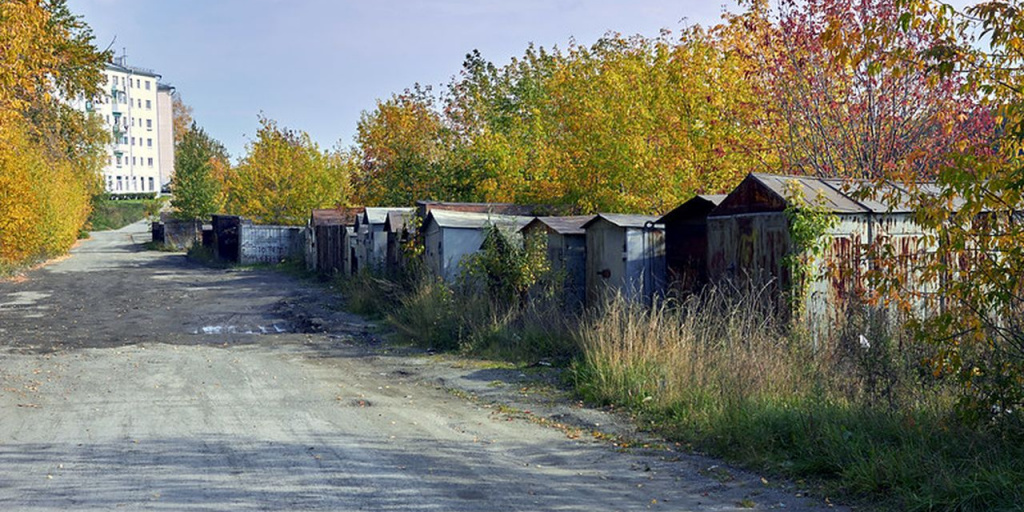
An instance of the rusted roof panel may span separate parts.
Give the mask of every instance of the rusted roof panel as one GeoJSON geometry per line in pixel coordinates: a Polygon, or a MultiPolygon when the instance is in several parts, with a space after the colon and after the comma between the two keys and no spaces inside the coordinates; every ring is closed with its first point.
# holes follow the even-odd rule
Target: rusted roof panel
{"type": "Polygon", "coordinates": [[[869,212],[874,213],[906,213],[912,211],[909,202],[909,196],[902,187],[896,185],[891,182],[877,183],[864,180],[856,180],[831,178],[821,180],[847,196],[855,200],[869,212]]]}
{"type": "Polygon", "coordinates": [[[417,201],[417,207],[419,215],[424,217],[433,210],[441,210],[474,213],[489,213],[502,215],[523,216],[533,216],[538,206],[522,205],[507,203],[478,203],[456,202],[417,201]]]}
{"type": "Polygon", "coordinates": [[[869,209],[844,193],[827,180],[809,177],[776,175],[760,173],[753,173],[751,176],[786,202],[792,194],[799,194],[806,203],[819,205],[834,213],[865,213],[870,211],[869,209]]]}
{"type": "Polygon", "coordinates": [[[432,218],[440,227],[445,228],[479,229],[488,225],[513,226],[517,231],[534,219],[528,216],[515,216],[484,213],[454,211],[439,209],[435,209],[428,214],[427,221],[432,218]]]}
{"type": "Polygon", "coordinates": [[[409,207],[367,207],[363,218],[364,222],[371,225],[380,224],[384,224],[387,219],[388,213],[393,211],[400,212],[407,212],[411,213],[415,211],[415,208],[409,207]]]}
{"type": "Polygon", "coordinates": [[[351,225],[355,223],[356,217],[364,211],[364,207],[354,207],[350,208],[324,209],[315,209],[311,211],[311,225],[315,226],[330,225],[351,225]]]}
{"type": "MultiPolygon", "coordinates": [[[[911,211],[909,193],[899,185],[889,182],[880,184],[864,181],[833,178],[818,178],[802,176],[790,176],[759,173],[750,173],[708,216],[717,216],[763,212],[782,211],[793,193],[799,194],[805,202],[824,206],[828,211],[838,214],[889,213],[907,213],[911,211]]],[[[938,188],[931,184],[923,183],[920,188],[927,193],[929,187],[934,188],[938,196],[938,188]]]]}
{"type": "Polygon", "coordinates": [[[410,207],[409,211],[401,210],[393,210],[388,212],[384,227],[385,231],[390,232],[400,232],[406,228],[414,214],[414,213],[410,207]]]}
{"type": "Polygon", "coordinates": [[[648,224],[656,224],[655,228],[662,228],[663,226],[658,224],[659,218],[655,216],[626,214],[600,213],[585,223],[583,227],[586,228],[590,226],[601,219],[611,223],[616,226],[624,228],[644,228],[649,227],[648,224]]]}
{"type": "Polygon", "coordinates": [[[594,215],[585,215],[581,216],[538,217],[529,224],[532,225],[536,223],[542,224],[550,230],[561,235],[584,235],[585,231],[583,227],[586,223],[593,219],[594,215]]]}

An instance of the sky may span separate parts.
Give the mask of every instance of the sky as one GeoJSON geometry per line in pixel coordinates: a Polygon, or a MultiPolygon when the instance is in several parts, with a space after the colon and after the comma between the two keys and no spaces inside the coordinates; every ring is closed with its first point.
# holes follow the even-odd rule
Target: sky
{"type": "Polygon", "coordinates": [[[500,65],[523,53],[528,44],[565,48],[571,39],[588,46],[609,31],[656,36],[660,30],[717,23],[726,5],[735,10],[730,0],[185,0],[68,0],[68,6],[92,27],[98,48],[127,52],[128,64],[157,71],[193,109],[195,122],[226,146],[233,159],[240,157],[257,130],[260,114],[275,120],[284,127],[308,132],[324,149],[352,145],[361,112],[372,110],[377,102],[418,83],[439,87],[458,74],[466,54],[477,48],[486,59],[500,65]]]}

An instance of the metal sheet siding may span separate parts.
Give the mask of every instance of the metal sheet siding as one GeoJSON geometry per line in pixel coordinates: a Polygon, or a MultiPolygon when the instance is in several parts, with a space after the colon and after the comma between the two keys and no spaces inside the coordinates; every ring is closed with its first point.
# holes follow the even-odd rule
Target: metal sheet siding
{"type": "Polygon", "coordinates": [[[609,294],[620,293],[630,300],[648,300],[664,291],[665,275],[665,257],[664,232],[660,229],[646,229],[635,227],[621,227],[604,218],[599,218],[586,225],[586,257],[585,261],[586,277],[586,296],[588,304],[595,305],[606,299],[609,294]]]}
{"type": "Polygon", "coordinates": [[[302,257],[304,242],[303,236],[304,228],[291,226],[243,225],[239,228],[239,264],[250,264],[263,263],[276,264],[286,259],[302,257]]]}
{"type": "Polygon", "coordinates": [[[586,264],[586,296],[588,305],[597,305],[606,299],[608,294],[622,288],[625,277],[625,262],[626,243],[624,230],[603,219],[593,220],[587,227],[586,234],[587,257],[586,264]]]}
{"type": "Polygon", "coordinates": [[[567,306],[576,307],[583,305],[585,301],[586,286],[586,237],[581,235],[561,235],[561,260],[565,275],[565,296],[567,306]]]}
{"type": "MultiPolygon", "coordinates": [[[[884,236],[893,241],[894,256],[908,279],[908,293],[928,294],[935,286],[921,280],[915,264],[931,249],[925,245],[925,235],[908,213],[862,213],[838,215],[838,224],[827,234],[829,238],[823,256],[814,262],[812,271],[814,279],[804,299],[804,305],[809,331],[817,335],[827,335],[840,327],[847,321],[848,307],[863,300],[871,291],[865,275],[872,265],[863,251],[866,246],[884,236]]],[[[792,277],[784,261],[790,249],[788,221],[782,212],[743,215],[708,217],[708,254],[709,270],[712,280],[733,279],[752,280],[768,284],[781,312],[788,307],[783,292],[791,288],[792,277]]],[[[925,308],[922,300],[917,307],[925,308]]]]}
{"type": "Polygon", "coordinates": [[[343,234],[343,241],[342,245],[345,251],[343,258],[343,270],[345,275],[352,275],[358,270],[356,266],[356,257],[355,255],[357,234],[353,226],[345,226],[343,234]]]}
{"type": "Polygon", "coordinates": [[[709,276],[712,281],[724,279],[749,279],[765,283],[769,282],[788,283],[789,276],[784,264],[784,258],[788,251],[790,243],[787,220],[784,214],[772,212],[708,218],[708,266],[709,276]]]}
{"type": "Polygon", "coordinates": [[[538,218],[523,228],[521,232],[524,237],[537,236],[545,236],[547,240],[546,256],[550,265],[552,272],[562,277],[563,295],[564,303],[567,307],[575,309],[584,304],[586,299],[586,239],[585,232],[577,234],[563,234],[556,228],[538,218]]]}
{"type": "Polygon", "coordinates": [[[664,232],[660,230],[629,228],[626,231],[626,251],[624,291],[631,300],[649,300],[654,296],[663,294],[665,289],[665,247],[664,232]]]}
{"type": "Polygon", "coordinates": [[[314,246],[317,272],[324,275],[331,275],[345,272],[345,260],[348,249],[346,245],[346,226],[338,224],[312,226],[312,233],[316,240],[314,246]]]}
{"type": "Polygon", "coordinates": [[[462,272],[465,261],[468,256],[479,251],[486,235],[485,231],[481,229],[446,228],[442,230],[443,247],[442,256],[443,271],[442,276],[447,282],[455,282],[462,272]]]}
{"type": "Polygon", "coordinates": [[[442,265],[442,259],[443,239],[441,229],[434,219],[430,217],[423,229],[424,235],[424,263],[427,270],[437,276],[444,278],[444,269],[442,265]]]}

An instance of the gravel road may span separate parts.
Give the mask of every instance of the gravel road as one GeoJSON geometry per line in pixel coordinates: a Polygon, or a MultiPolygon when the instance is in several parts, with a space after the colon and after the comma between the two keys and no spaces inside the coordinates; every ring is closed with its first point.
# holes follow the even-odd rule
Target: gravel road
{"type": "Polygon", "coordinates": [[[530,371],[492,368],[387,346],[374,339],[372,324],[334,309],[324,291],[279,273],[249,269],[213,269],[190,262],[180,254],[144,251],[145,224],[136,224],[119,231],[97,233],[74,250],[72,256],[0,284],[0,510],[525,510],[816,510],[828,508],[821,501],[797,496],[799,488],[771,483],[706,458],[659,449],[630,450],[589,434],[604,427],[624,429],[620,420],[544,392],[530,371]],[[581,430],[550,428],[537,418],[578,425],[581,430]],[[511,400],[516,409],[496,405],[511,400]]]}

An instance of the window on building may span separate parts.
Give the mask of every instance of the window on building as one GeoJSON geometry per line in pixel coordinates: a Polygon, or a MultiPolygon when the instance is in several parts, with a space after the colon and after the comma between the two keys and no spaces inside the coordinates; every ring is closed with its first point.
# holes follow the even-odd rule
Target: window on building
{"type": "Polygon", "coordinates": [[[138,79],[136,79],[136,85],[137,87],[141,87],[140,80],[138,79]]]}
{"type": "Polygon", "coordinates": [[[149,179],[148,177],[149,187],[149,191],[155,191],[155,185],[154,178],[150,177],[149,179]]]}
{"type": "Polygon", "coordinates": [[[147,138],[147,147],[152,147],[152,140],[151,138],[147,138]]]}
{"type": "Polygon", "coordinates": [[[147,130],[152,130],[152,120],[147,118],[146,123],[147,130]]]}
{"type": "Polygon", "coordinates": [[[117,176],[116,181],[116,190],[120,191],[121,190],[123,189],[122,181],[122,177],[121,176],[117,176]]]}
{"type": "Polygon", "coordinates": [[[151,100],[146,99],[148,100],[145,101],[146,107],[146,109],[151,109],[151,100]]]}
{"type": "Polygon", "coordinates": [[[150,90],[151,88],[151,82],[148,80],[146,80],[145,83],[145,88],[146,90],[150,90]]]}
{"type": "Polygon", "coordinates": [[[131,145],[134,146],[135,144],[135,138],[133,137],[131,137],[131,145]]]}
{"type": "MultiPolygon", "coordinates": [[[[122,162],[122,157],[120,156],[116,156],[116,164],[120,169],[122,162]]],[[[118,179],[120,179],[119,177],[118,179]]]]}
{"type": "MultiPolygon", "coordinates": [[[[134,155],[132,158],[132,165],[135,166],[136,164],[136,158],[134,155]]],[[[134,176],[133,179],[134,181],[134,176]]]]}
{"type": "Polygon", "coordinates": [[[148,162],[147,162],[149,167],[153,167],[154,163],[154,161],[152,157],[150,157],[149,159],[148,157],[148,162]]]}

